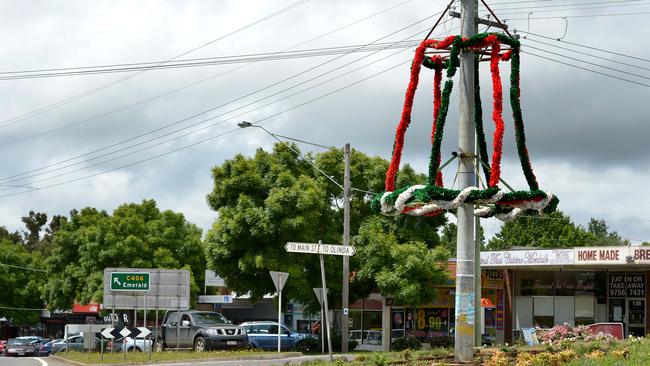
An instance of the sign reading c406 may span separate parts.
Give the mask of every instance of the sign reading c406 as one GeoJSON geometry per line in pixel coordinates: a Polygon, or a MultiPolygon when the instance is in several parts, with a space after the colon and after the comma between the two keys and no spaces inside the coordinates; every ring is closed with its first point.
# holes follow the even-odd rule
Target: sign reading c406
{"type": "Polygon", "coordinates": [[[150,287],[150,274],[146,272],[111,272],[110,279],[110,287],[111,291],[149,291],[150,287]]]}

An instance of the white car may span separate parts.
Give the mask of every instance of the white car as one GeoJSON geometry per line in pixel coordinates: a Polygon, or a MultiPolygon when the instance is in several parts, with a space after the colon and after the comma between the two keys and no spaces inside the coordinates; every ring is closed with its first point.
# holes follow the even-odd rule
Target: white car
{"type": "Polygon", "coordinates": [[[152,339],[134,339],[130,337],[126,337],[123,341],[122,346],[122,351],[126,350],[128,352],[149,352],[152,348],[152,339]]]}

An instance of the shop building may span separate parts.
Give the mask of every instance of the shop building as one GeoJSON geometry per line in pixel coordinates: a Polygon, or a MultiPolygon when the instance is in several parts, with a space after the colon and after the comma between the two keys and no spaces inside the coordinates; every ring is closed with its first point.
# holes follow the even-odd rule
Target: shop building
{"type": "Polygon", "coordinates": [[[494,251],[481,253],[481,265],[483,269],[501,270],[504,278],[505,342],[511,342],[515,333],[522,328],[537,327],[547,328],[559,324],[586,325],[605,322],[623,323],[625,335],[645,336],[650,328],[648,313],[650,306],[650,300],[645,281],[650,277],[650,247],[588,247],[563,249],[494,251]]]}

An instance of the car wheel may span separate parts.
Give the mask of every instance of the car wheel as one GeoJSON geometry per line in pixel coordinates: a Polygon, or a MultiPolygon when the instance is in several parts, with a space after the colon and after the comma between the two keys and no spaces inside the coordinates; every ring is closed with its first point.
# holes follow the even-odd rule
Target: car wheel
{"type": "Polygon", "coordinates": [[[196,338],[194,344],[194,351],[197,352],[204,352],[206,343],[204,338],[199,336],[199,337],[196,338]]]}
{"type": "Polygon", "coordinates": [[[166,349],[165,348],[164,344],[162,340],[156,340],[155,344],[154,345],[154,351],[157,352],[162,352],[166,349]]]}

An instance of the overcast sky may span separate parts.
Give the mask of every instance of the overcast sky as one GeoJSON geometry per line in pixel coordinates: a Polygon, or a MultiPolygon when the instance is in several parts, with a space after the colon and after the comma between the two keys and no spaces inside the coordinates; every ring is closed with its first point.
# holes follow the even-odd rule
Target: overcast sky
{"type": "MultiPolygon", "coordinates": [[[[14,230],[23,228],[19,218],[31,210],[63,215],[74,209],[90,206],[111,211],[122,203],[154,198],[161,208],[182,212],[190,221],[207,230],[217,215],[204,202],[213,185],[209,169],[240,152],[249,156],[259,147],[270,149],[274,140],[259,129],[239,130],[183,150],[128,167],[120,168],[232,130],[241,119],[255,122],[372,75],[378,76],[262,122],[272,132],[328,145],[342,146],[346,141],[365,153],[388,158],[402,106],[413,49],[368,53],[165,70],[143,72],[0,81],[0,224],[14,230]],[[217,106],[221,108],[140,138],[132,138],[217,106]],[[215,126],[149,149],[143,148],[218,122],[215,126]],[[46,174],[30,173],[17,180],[10,177],[64,161],[46,174]],[[255,101],[332,70],[326,75],[263,101],[255,101]],[[356,68],[360,69],[318,87],[308,87],[356,68]],[[275,103],[270,103],[302,89],[308,90],[275,103]],[[136,146],[105,157],[97,157],[132,145],[136,146]],[[277,82],[303,72],[287,82],[277,82]],[[33,192],[24,187],[45,188],[33,192]],[[168,133],[166,137],[142,143],[168,133]],[[96,175],[70,183],[66,181],[96,175]],[[109,147],[131,138],[128,143],[109,147]]],[[[637,57],[629,58],[533,36],[523,41],[521,96],[530,156],[541,188],[559,195],[561,208],[578,224],[585,225],[590,217],[601,218],[634,244],[650,240],[650,192],[647,188],[650,178],[648,139],[650,135],[650,88],[532,56],[527,51],[650,86],[650,50],[645,46],[650,35],[650,0],[603,5],[596,0],[489,2],[511,28],[637,57]],[[577,54],[570,50],[586,52],[602,58],[577,54]],[[558,49],[532,40],[568,48],[558,49]],[[566,56],[591,62],[586,64],[566,56]]],[[[299,43],[327,34],[294,49],[343,46],[421,38],[435,17],[395,32],[442,10],[447,1],[413,0],[354,1],[310,0],[243,30],[227,35],[298,1],[33,1],[0,1],[0,72],[169,60],[212,41],[181,59],[281,51],[299,43]],[[352,23],[356,24],[336,32],[332,31],[352,23]]],[[[416,99],[412,125],[407,135],[403,161],[424,172],[428,161],[432,91],[430,70],[425,70],[416,99]]],[[[515,153],[510,107],[505,103],[506,126],[503,177],[519,190],[526,187],[515,153]]],[[[448,157],[457,145],[458,98],[454,92],[443,145],[443,155],[448,157]]],[[[488,64],[481,65],[485,123],[492,133],[490,89],[488,64]]],[[[441,37],[458,32],[458,20],[446,17],[433,34],[441,37]]],[[[489,235],[500,229],[495,219],[483,221],[489,235]]],[[[445,169],[446,185],[452,185],[455,164],[445,169]]],[[[502,68],[505,90],[508,86],[509,64],[502,68]]]]}

